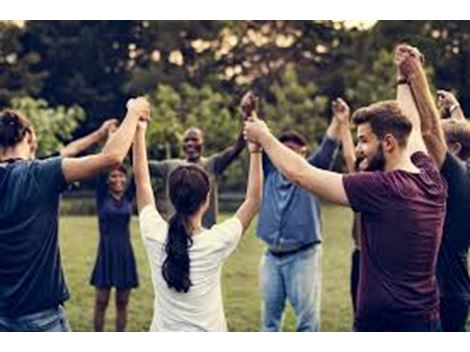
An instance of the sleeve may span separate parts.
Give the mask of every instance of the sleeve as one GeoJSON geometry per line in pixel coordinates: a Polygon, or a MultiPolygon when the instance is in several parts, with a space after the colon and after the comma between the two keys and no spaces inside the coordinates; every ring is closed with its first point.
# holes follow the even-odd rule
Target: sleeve
{"type": "Polygon", "coordinates": [[[240,221],[237,217],[233,217],[219,224],[215,225],[211,228],[212,233],[212,238],[216,243],[216,249],[219,254],[220,252],[221,259],[225,260],[230,256],[237,247],[242,235],[243,229],[242,225],[240,221]]]}
{"type": "Polygon", "coordinates": [[[166,162],[164,161],[149,160],[149,166],[151,173],[152,176],[157,177],[164,177],[164,175],[166,172],[167,167],[166,166],[166,162]]]}
{"type": "Polygon", "coordinates": [[[270,159],[266,153],[264,151],[262,154],[262,165],[264,177],[264,180],[266,180],[266,176],[271,172],[274,167],[270,159]]]}
{"type": "Polygon", "coordinates": [[[319,168],[324,169],[330,169],[333,161],[335,157],[339,146],[338,142],[331,138],[325,135],[319,148],[308,158],[308,162],[312,165],[319,168]]]}
{"type": "Polygon", "coordinates": [[[60,194],[66,189],[67,185],[62,169],[62,157],[54,157],[46,159],[42,160],[39,160],[34,163],[33,169],[34,177],[36,181],[38,187],[38,191],[42,194],[46,195],[55,194],[60,194]]]}
{"type": "Polygon", "coordinates": [[[221,152],[211,156],[208,161],[208,168],[213,174],[218,175],[222,174],[227,167],[234,161],[237,154],[236,151],[236,147],[232,146],[227,148],[221,152]]]}
{"type": "Polygon", "coordinates": [[[168,225],[161,216],[157,210],[154,205],[148,205],[140,212],[139,217],[139,225],[142,238],[148,240],[153,240],[161,243],[165,243],[168,230],[168,225]]]}
{"type": "Polygon", "coordinates": [[[377,213],[383,210],[386,199],[390,197],[390,192],[391,186],[385,173],[381,172],[361,172],[353,174],[343,175],[343,183],[346,194],[350,204],[354,212],[369,213],[377,213]]]}

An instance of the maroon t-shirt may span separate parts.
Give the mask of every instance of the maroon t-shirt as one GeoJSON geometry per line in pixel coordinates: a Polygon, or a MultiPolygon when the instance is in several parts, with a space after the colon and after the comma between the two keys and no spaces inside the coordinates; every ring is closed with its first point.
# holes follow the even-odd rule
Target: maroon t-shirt
{"type": "Polygon", "coordinates": [[[420,173],[412,173],[401,170],[386,172],[365,172],[343,176],[343,182],[348,199],[354,211],[362,213],[361,254],[360,278],[357,302],[356,324],[365,326],[371,322],[404,321],[414,320],[423,321],[433,321],[439,318],[439,297],[435,273],[438,250],[441,240],[446,208],[447,185],[432,160],[421,151],[412,156],[413,163],[420,169],[420,173]]]}

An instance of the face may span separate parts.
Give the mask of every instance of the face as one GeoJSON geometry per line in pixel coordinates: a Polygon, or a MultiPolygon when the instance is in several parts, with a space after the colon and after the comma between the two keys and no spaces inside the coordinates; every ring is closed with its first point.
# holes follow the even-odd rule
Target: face
{"type": "Polygon", "coordinates": [[[357,157],[362,160],[359,163],[359,170],[364,171],[383,171],[385,167],[385,158],[383,148],[380,142],[377,137],[373,132],[369,123],[359,124],[357,130],[358,138],[358,142],[356,148],[357,157]]]}
{"type": "Polygon", "coordinates": [[[120,194],[122,194],[125,190],[126,183],[127,181],[127,177],[125,173],[124,173],[120,170],[112,170],[108,176],[108,186],[111,193],[120,194]]]}
{"type": "Polygon", "coordinates": [[[307,148],[304,146],[302,146],[292,141],[284,141],[283,144],[287,147],[303,157],[306,157],[307,152],[307,148]]]}
{"type": "Polygon", "coordinates": [[[204,141],[203,140],[202,132],[198,129],[190,129],[185,132],[183,142],[183,150],[185,154],[186,159],[190,161],[194,161],[200,158],[202,152],[203,146],[204,141]]]}

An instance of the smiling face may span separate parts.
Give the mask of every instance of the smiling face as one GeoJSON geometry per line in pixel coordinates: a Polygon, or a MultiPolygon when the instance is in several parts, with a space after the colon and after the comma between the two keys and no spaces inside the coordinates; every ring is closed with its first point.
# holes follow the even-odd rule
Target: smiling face
{"type": "Polygon", "coordinates": [[[201,156],[202,151],[204,142],[203,135],[201,130],[196,128],[192,128],[187,130],[184,134],[183,141],[183,150],[185,154],[185,158],[189,161],[193,162],[198,160],[201,156]]]}
{"type": "Polygon", "coordinates": [[[118,168],[111,171],[108,176],[108,183],[109,191],[114,194],[120,194],[124,193],[127,181],[127,176],[123,169],[118,168]]]}
{"type": "Polygon", "coordinates": [[[358,158],[358,169],[361,171],[383,171],[385,167],[385,157],[384,153],[383,148],[377,136],[373,132],[371,127],[369,123],[364,123],[359,125],[357,129],[358,140],[356,150],[358,158]]]}

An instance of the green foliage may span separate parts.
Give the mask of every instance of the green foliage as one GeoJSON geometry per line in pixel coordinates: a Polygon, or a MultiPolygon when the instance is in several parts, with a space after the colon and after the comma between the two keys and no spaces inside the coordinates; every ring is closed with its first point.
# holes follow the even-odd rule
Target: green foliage
{"type": "Polygon", "coordinates": [[[30,119],[35,129],[38,139],[38,147],[37,154],[39,157],[49,155],[60,150],[64,142],[70,140],[72,136],[72,132],[76,129],[79,123],[84,120],[84,112],[80,107],[76,106],[66,107],[62,106],[58,106],[54,108],[49,107],[46,101],[39,99],[34,99],[27,97],[22,98],[16,98],[12,100],[12,108],[20,112],[30,119]]]}

